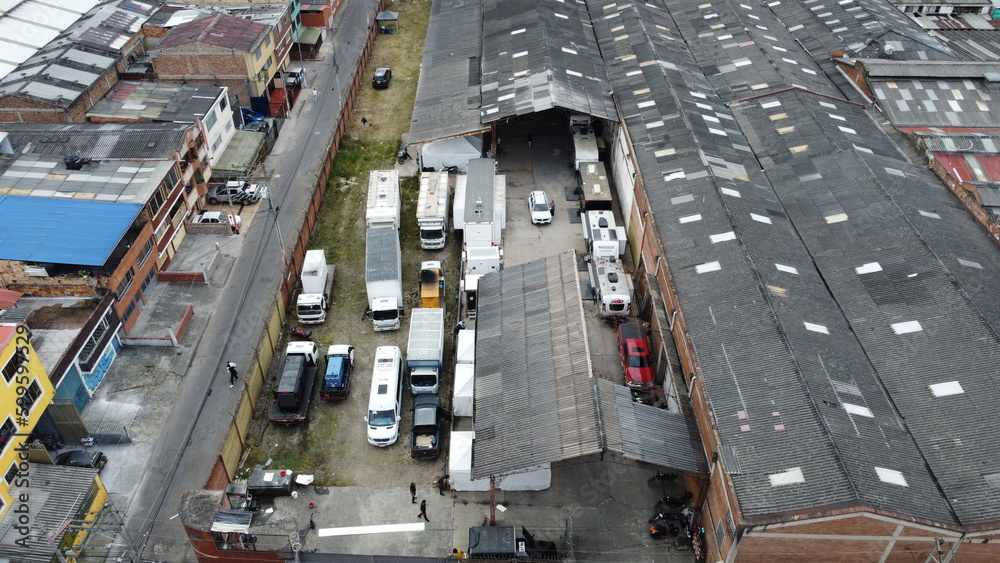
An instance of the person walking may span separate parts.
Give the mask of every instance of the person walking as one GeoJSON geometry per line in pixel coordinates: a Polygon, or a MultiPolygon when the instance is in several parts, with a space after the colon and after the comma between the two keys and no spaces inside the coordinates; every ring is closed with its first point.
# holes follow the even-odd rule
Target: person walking
{"type": "Polygon", "coordinates": [[[312,92],[314,102],[317,102],[318,100],[318,92],[315,87],[314,89],[313,87],[312,92]]]}
{"type": "Polygon", "coordinates": [[[529,134],[527,137],[527,142],[528,148],[531,148],[533,143],[533,135],[529,134]]]}
{"type": "Polygon", "coordinates": [[[445,495],[444,491],[447,486],[448,488],[449,480],[450,475],[445,475],[438,479],[437,484],[438,489],[441,496],[445,495]]]}
{"type": "Polygon", "coordinates": [[[231,362],[227,362],[227,368],[229,372],[230,376],[230,388],[234,387],[235,381],[239,379],[237,369],[237,365],[233,362],[229,361],[231,362]]]}
{"type": "Polygon", "coordinates": [[[418,515],[418,518],[422,517],[428,522],[430,521],[429,520],[426,513],[426,500],[422,500],[420,504],[420,511],[418,515]]]}
{"type": "Polygon", "coordinates": [[[457,338],[458,335],[460,331],[465,329],[466,327],[464,320],[459,320],[456,324],[453,331],[453,338],[457,338]]]}
{"type": "Polygon", "coordinates": [[[366,117],[362,117],[361,122],[363,129],[367,129],[370,122],[368,121],[366,117]]]}
{"type": "Polygon", "coordinates": [[[409,486],[409,491],[411,495],[411,503],[416,503],[416,486],[414,482],[411,482],[409,486]]]}

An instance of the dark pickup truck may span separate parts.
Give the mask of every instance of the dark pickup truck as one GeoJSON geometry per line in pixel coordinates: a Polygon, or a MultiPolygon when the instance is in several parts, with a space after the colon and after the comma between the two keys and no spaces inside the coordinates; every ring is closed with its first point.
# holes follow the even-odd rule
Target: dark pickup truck
{"type": "Polygon", "coordinates": [[[411,456],[415,459],[436,459],[440,453],[440,428],[438,422],[438,413],[440,405],[440,400],[436,394],[421,394],[414,396],[413,407],[413,426],[411,448],[411,456]]]}
{"type": "Polygon", "coordinates": [[[288,344],[283,369],[275,393],[275,401],[269,418],[270,422],[285,423],[299,423],[305,421],[312,396],[315,378],[318,366],[318,348],[314,342],[293,342],[288,344]]]}

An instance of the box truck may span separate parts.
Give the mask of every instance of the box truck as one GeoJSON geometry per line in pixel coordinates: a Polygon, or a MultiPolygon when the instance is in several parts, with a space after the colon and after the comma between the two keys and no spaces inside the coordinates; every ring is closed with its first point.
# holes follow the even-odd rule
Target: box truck
{"type": "Polygon", "coordinates": [[[445,282],[440,261],[426,261],[421,264],[420,281],[420,288],[421,308],[435,308],[444,307],[445,287],[445,282]]]}
{"type": "Polygon", "coordinates": [[[411,392],[415,395],[426,393],[437,393],[440,385],[440,376],[443,366],[444,322],[444,308],[422,308],[411,311],[409,337],[406,355],[406,367],[409,372],[411,392]]]}
{"type": "Polygon", "coordinates": [[[325,322],[330,303],[330,296],[335,276],[335,266],[327,263],[324,249],[307,250],[303,265],[300,278],[303,290],[297,298],[295,311],[301,324],[316,324],[325,322]]]}
{"type": "Polygon", "coordinates": [[[371,317],[375,331],[399,330],[403,308],[401,261],[401,254],[398,229],[391,226],[367,228],[366,271],[366,287],[369,306],[368,313],[371,317]]]}
{"type": "Polygon", "coordinates": [[[269,418],[270,422],[285,423],[299,423],[306,420],[318,366],[319,353],[317,345],[312,342],[293,342],[288,344],[286,348],[284,364],[275,393],[275,401],[269,418]]]}
{"type": "Polygon", "coordinates": [[[397,229],[400,227],[401,202],[398,170],[375,170],[370,172],[369,190],[367,201],[366,222],[368,228],[386,226],[390,226],[397,229]]]}
{"type": "Polygon", "coordinates": [[[419,232],[421,248],[431,250],[444,248],[447,239],[449,204],[449,174],[445,172],[422,172],[420,180],[420,188],[418,196],[416,215],[419,232]]]}

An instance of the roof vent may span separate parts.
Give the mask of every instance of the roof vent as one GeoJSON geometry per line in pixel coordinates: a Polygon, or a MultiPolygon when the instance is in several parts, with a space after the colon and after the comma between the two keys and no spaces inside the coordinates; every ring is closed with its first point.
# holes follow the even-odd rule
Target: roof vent
{"type": "Polygon", "coordinates": [[[1000,90],[1000,73],[994,72],[988,72],[983,74],[983,78],[985,83],[986,88],[990,90],[1000,90]]]}
{"type": "Polygon", "coordinates": [[[887,43],[888,44],[885,44],[883,48],[883,52],[886,58],[892,58],[895,51],[895,48],[891,45],[887,43]]]}
{"type": "Polygon", "coordinates": [[[598,221],[598,226],[601,228],[608,228],[608,222],[606,218],[604,217],[600,217],[598,221]]]}
{"type": "Polygon", "coordinates": [[[67,169],[72,170],[82,170],[83,165],[91,163],[91,158],[83,158],[76,154],[67,154],[63,159],[67,169]]]}

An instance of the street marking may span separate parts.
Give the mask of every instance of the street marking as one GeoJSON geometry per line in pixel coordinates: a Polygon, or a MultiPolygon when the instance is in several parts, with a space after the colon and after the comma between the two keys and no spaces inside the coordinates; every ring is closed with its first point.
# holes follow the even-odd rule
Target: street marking
{"type": "Polygon", "coordinates": [[[418,523],[394,524],[350,527],[326,528],[318,529],[318,537],[325,537],[368,534],[396,532],[425,531],[425,522],[418,523]]]}

